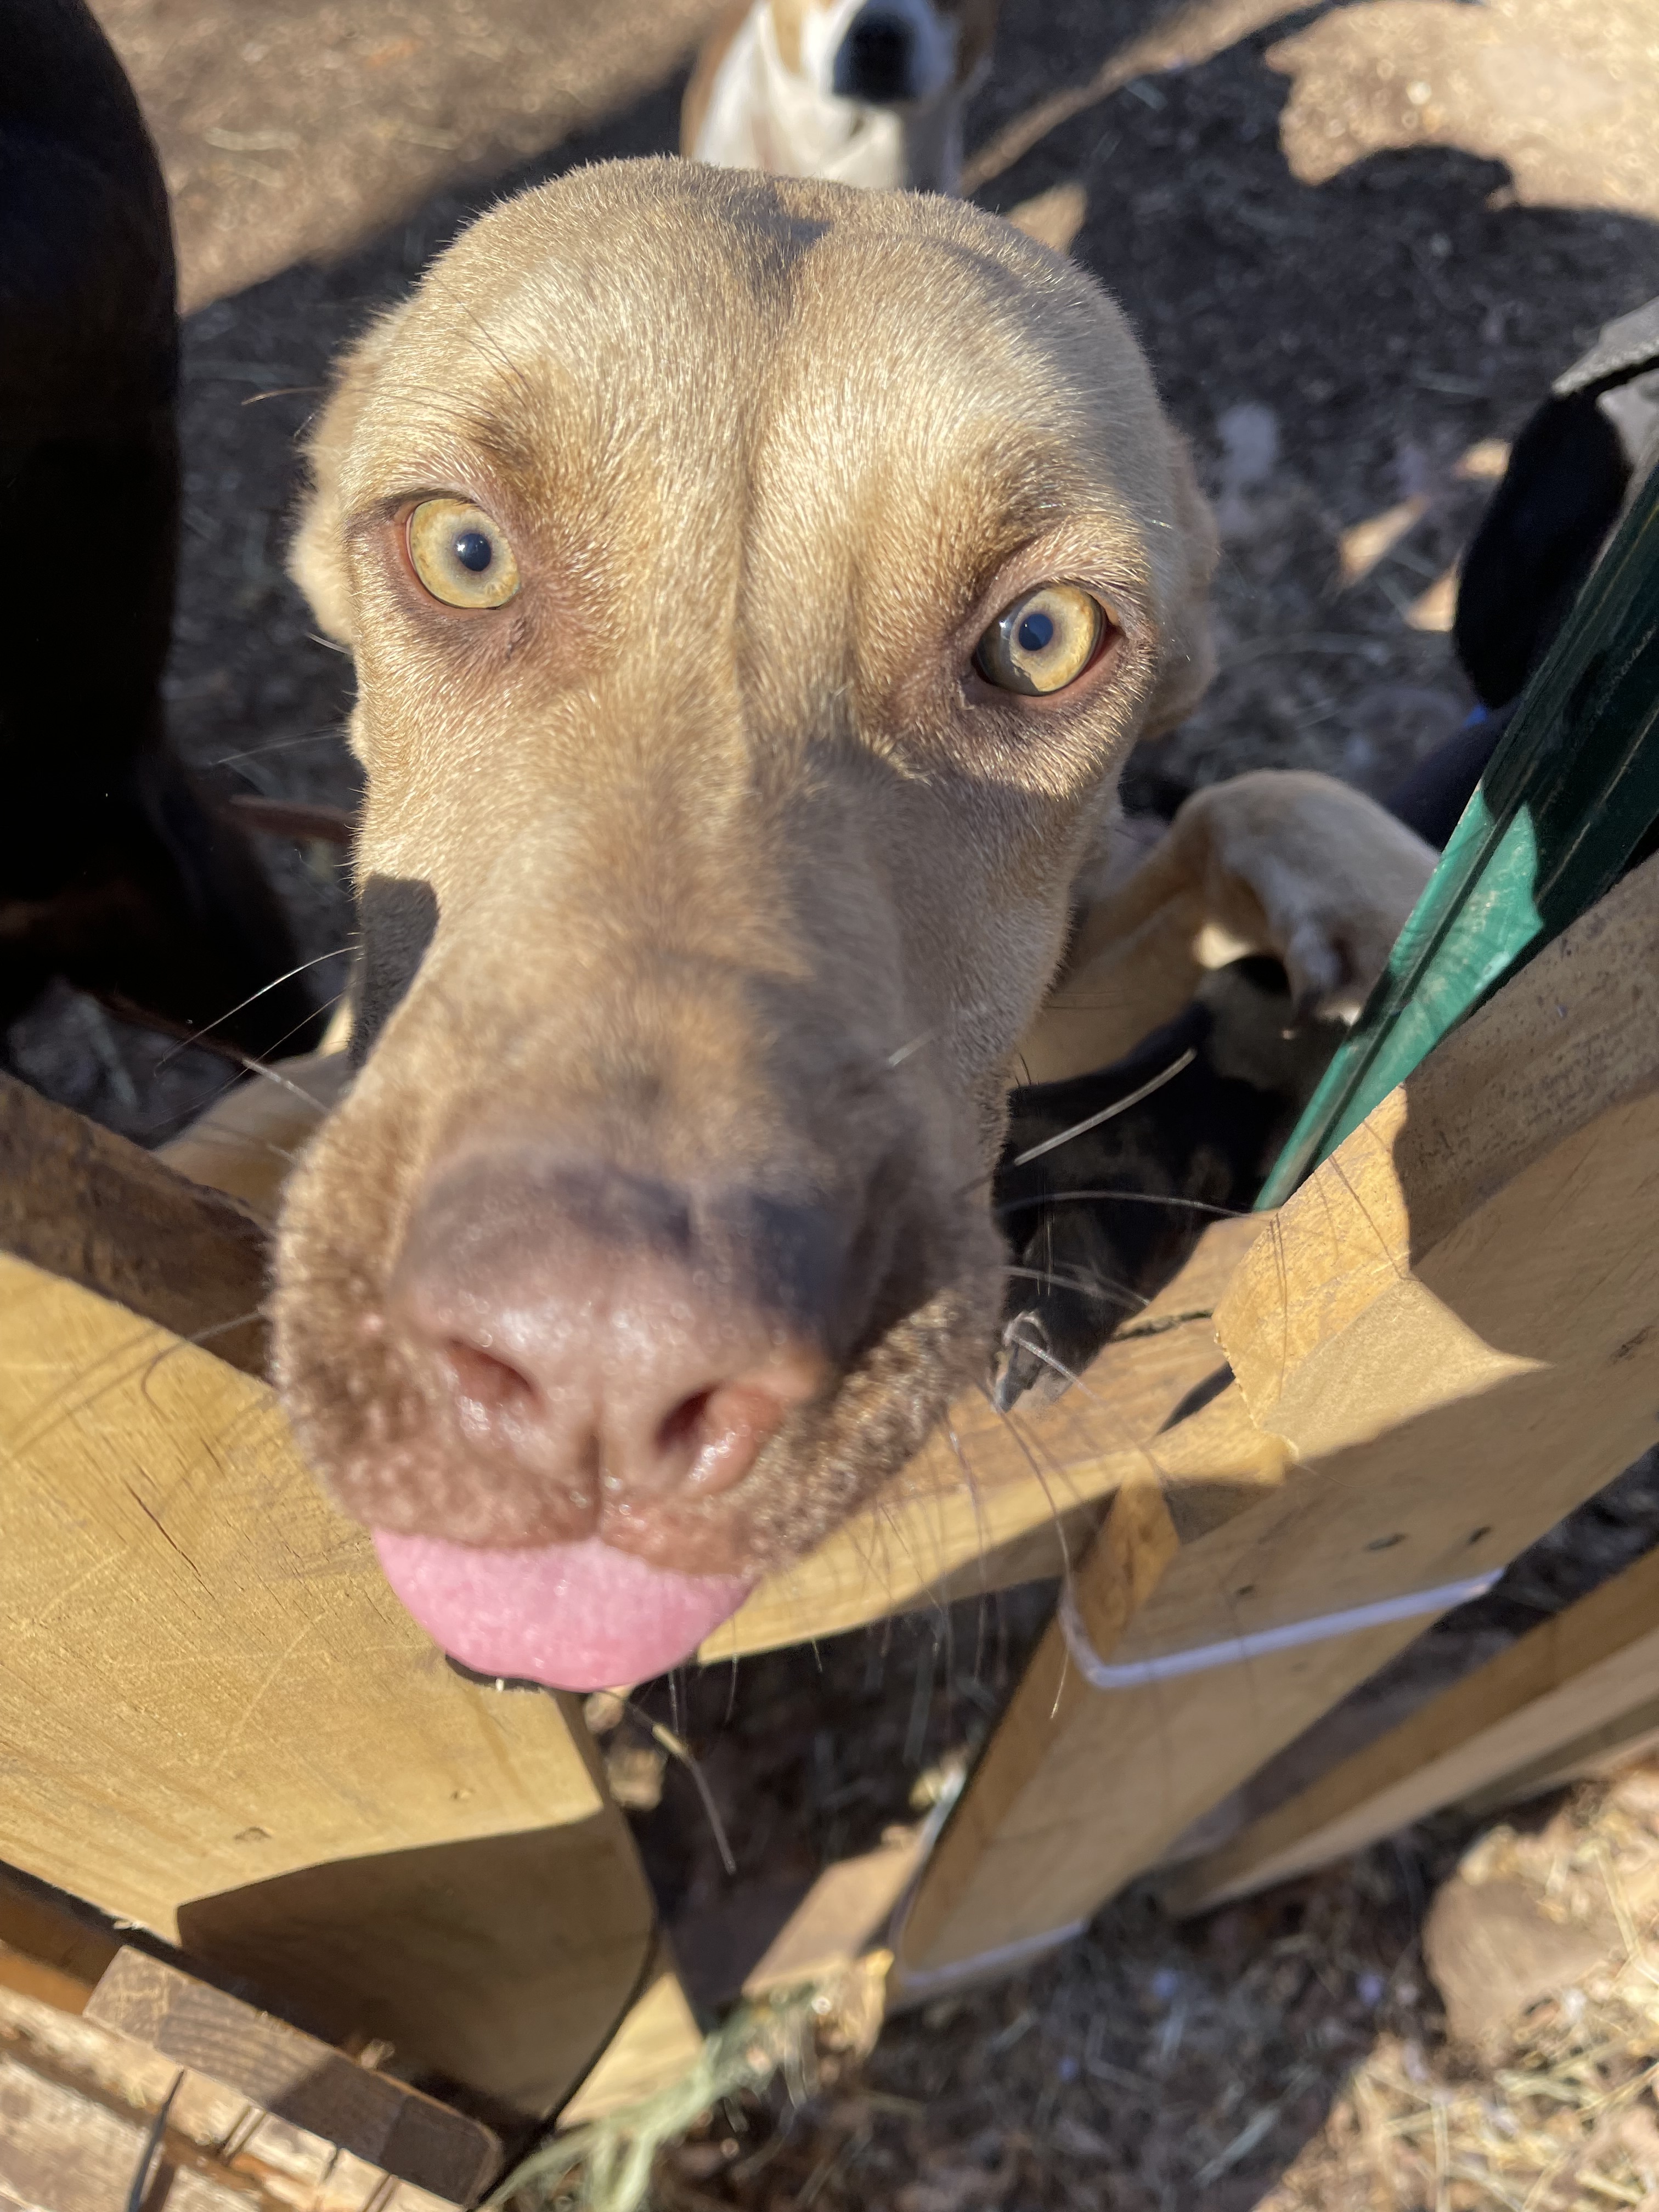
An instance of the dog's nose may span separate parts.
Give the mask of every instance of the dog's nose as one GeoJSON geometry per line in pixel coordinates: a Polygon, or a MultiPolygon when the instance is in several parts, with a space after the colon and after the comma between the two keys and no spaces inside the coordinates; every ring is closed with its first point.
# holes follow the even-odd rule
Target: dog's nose
{"type": "Polygon", "coordinates": [[[493,1540],[580,1534],[671,1499],[715,1496],[738,1485],[787,1417],[827,1388],[842,1243],[828,1210],[727,1194],[708,1201],[619,1170],[552,1164],[527,1152],[477,1157],[438,1181],[416,1214],[392,1287],[386,1319],[441,1419],[452,1419],[470,1460],[483,1459],[501,1479],[498,1503],[506,1524],[493,1540]]]}
{"type": "Polygon", "coordinates": [[[835,58],[831,88],[836,95],[877,104],[899,102],[917,97],[918,41],[915,25],[907,15],[890,7],[871,3],[860,10],[848,27],[835,58]]]}

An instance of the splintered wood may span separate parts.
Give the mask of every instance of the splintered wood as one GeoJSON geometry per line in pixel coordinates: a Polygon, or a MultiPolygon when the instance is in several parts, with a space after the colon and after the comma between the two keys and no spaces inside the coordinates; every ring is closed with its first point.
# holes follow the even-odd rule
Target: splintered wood
{"type": "Polygon", "coordinates": [[[156,2112],[178,2083],[144,2200],[146,2211],[236,2212],[451,2212],[466,2199],[402,2181],[325,2138],[252,2107],[244,2096],[197,2072],[179,2073],[177,2062],[45,2002],[22,1996],[0,1984],[0,2206],[31,2212],[125,2212],[156,2112]]]}

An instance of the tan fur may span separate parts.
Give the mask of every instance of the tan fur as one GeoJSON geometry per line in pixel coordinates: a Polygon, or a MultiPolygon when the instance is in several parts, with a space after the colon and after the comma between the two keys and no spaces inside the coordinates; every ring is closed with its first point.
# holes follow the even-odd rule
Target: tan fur
{"type": "Polygon", "coordinates": [[[775,30],[780,54],[787,69],[799,72],[801,66],[803,20],[813,6],[813,0],[760,0],[760,4],[769,8],[775,30]]]}
{"type": "MultiPolygon", "coordinates": [[[[486,216],[347,360],[311,444],[315,481],[294,564],[325,625],[353,646],[361,692],[350,732],[368,778],[356,858],[373,976],[378,902],[399,884],[436,904],[431,948],[288,1190],[275,1294],[280,1386],[302,1440],[346,1510],[374,1524],[497,1545],[577,1537],[596,1524],[434,1440],[428,1406],[384,1328],[385,1298],[408,1226],[436,1170],[495,1136],[552,1144],[694,1190],[743,1187],[834,1207],[882,1240],[874,1321],[837,1352],[834,1388],[780,1431],[729,1495],[658,1503],[605,1538],[689,1571],[752,1572],[800,1553],[889,1478],[983,1360],[1001,1285],[986,1194],[1018,1055],[1066,946],[1081,882],[1104,883],[1117,768],[1136,734],[1180,718],[1208,673],[1203,603],[1214,540],[1187,459],[1121,315],[1085,274],[972,207],[652,161],[582,170],[486,216]],[[1045,702],[991,691],[969,665],[979,632],[1023,588],[1054,577],[1084,583],[1116,613],[1114,645],[1073,691],[1045,702]],[[456,615],[423,596],[400,549],[407,503],[438,493],[475,501],[510,535],[525,581],[519,599],[489,616],[456,615]]],[[[1206,891],[1239,866],[1212,830],[1212,866],[1182,866],[1206,891]]],[[[1270,936],[1284,902],[1261,899],[1270,936]]]]}
{"type": "Polygon", "coordinates": [[[1365,795],[1311,771],[1255,771],[1198,792],[1182,806],[1168,834],[1133,872],[1090,904],[1074,938],[1060,979],[1021,1047],[1027,1080],[1056,1081],[1111,1063],[1189,1002],[1207,969],[1251,953],[1273,953],[1283,961],[1300,1011],[1352,1021],[1383,967],[1398,932],[1432,872],[1437,856],[1429,846],[1365,795]]]}

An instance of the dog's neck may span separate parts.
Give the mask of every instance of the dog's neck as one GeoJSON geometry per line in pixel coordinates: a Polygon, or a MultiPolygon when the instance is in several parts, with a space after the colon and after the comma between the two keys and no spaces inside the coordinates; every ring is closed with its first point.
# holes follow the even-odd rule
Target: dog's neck
{"type": "Polygon", "coordinates": [[[875,190],[910,189],[954,193],[958,187],[961,158],[960,97],[953,86],[934,102],[902,112],[878,108],[826,94],[809,78],[788,67],[780,52],[769,6],[752,11],[734,42],[701,134],[698,150],[702,157],[723,166],[761,168],[773,173],[814,176],[875,190]]]}

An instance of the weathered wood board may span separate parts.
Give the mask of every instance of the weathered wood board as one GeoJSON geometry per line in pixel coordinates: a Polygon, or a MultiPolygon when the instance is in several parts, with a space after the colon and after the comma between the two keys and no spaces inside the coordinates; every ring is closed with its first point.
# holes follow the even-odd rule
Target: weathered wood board
{"type": "Polygon", "coordinates": [[[490,2130],[168,1963],[128,1945],[111,1961],[83,2009],[85,2018],[149,2047],[179,2065],[237,2089],[252,2105],[370,2163],[383,2172],[465,2204],[479,2193],[501,2166],[501,2144],[490,2130]]]}
{"type": "Polygon", "coordinates": [[[220,1358],[249,1373],[263,1374],[265,1360],[264,1330],[259,1310],[264,1296],[267,1251],[264,1229],[234,1198],[184,1178],[137,1146],[0,1073],[0,1249],[118,1302],[183,1337],[198,1339],[220,1358]]]}
{"type": "Polygon", "coordinates": [[[1362,1848],[1445,1806],[1477,1796],[1492,1803],[1632,1741],[1659,1722],[1659,1553],[1655,1552],[1537,1628],[1208,1856],[1181,1869],[1164,1893],[1172,1910],[1189,1913],[1262,1887],[1362,1848]]]}
{"type": "Polygon", "coordinates": [[[146,2212],[191,2201],[219,2212],[454,2212],[455,2201],[392,2177],[321,2139],[249,2106],[242,2097],[127,2039],[0,1986],[0,2205],[23,2203],[26,2212],[127,2212],[131,2185],[154,2117],[172,2089],[174,2093],[145,2201],[146,2212]]]}
{"type": "MultiPolygon", "coordinates": [[[[1238,1384],[1144,1455],[1157,1468],[1120,1492],[1074,1587],[1095,1653],[1125,1666],[1451,1584],[1501,1565],[1630,1462],[1659,1436],[1659,863],[1649,863],[1552,947],[1436,1054],[1301,1190],[1239,1267],[1217,1317],[1238,1384]],[[1184,1527],[1183,1504],[1196,1481],[1211,1504],[1184,1527]]],[[[1097,1691],[1082,1680],[1057,1625],[1049,1633],[923,1875],[899,1961],[911,1988],[1077,1924],[1197,1817],[1419,1631],[1415,1617],[1196,1671],[1097,1691]]]]}
{"type": "Polygon", "coordinates": [[[689,2071],[702,2053],[704,2040],[678,1975],[675,1959],[665,1937],[659,1936],[641,1993],[592,2069],[559,2113],[561,2126],[577,2126],[638,2103],[689,2071]]]}
{"type": "Polygon", "coordinates": [[[495,1692],[460,1680],[386,1591],[365,1535],[329,1509],[296,1455],[267,1387],[76,1283],[0,1253],[0,1607],[9,1626],[0,1686],[0,1858],[308,2008],[326,2033],[362,2027],[509,2104],[544,2110],[580,2075],[628,2003],[650,1951],[653,1908],[623,1821],[604,1792],[574,1702],[495,1692]]]}

